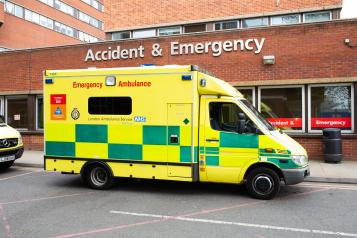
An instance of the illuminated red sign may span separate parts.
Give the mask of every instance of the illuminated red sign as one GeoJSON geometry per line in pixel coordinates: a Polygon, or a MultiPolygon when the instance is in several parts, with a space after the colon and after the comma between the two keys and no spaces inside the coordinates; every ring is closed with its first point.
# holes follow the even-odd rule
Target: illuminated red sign
{"type": "Polygon", "coordinates": [[[66,94],[52,94],[50,98],[51,98],[51,104],[66,104],[66,94]]]}
{"type": "Polygon", "coordinates": [[[286,127],[295,128],[302,128],[302,118],[267,118],[266,120],[270,122],[270,123],[278,128],[288,128],[286,127]]]}
{"type": "Polygon", "coordinates": [[[311,127],[314,128],[351,128],[351,118],[349,117],[345,117],[347,118],[311,118],[311,127]]]}

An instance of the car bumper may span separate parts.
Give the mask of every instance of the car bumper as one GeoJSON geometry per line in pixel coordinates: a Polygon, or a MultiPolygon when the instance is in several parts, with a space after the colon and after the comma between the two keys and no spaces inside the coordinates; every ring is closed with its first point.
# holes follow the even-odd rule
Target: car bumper
{"type": "Polygon", "coordinates": [[[310,174],[310,170],[308,166],[300,169],[288,169],[282,170],[282,172],[284,176],[285,184],[288,185],[292,185],[297,184],[304,181],[305,177],[309,176],[310,174]]]}
{"type": "Polygon", "coordinates": [[[24,147],[22,146],[18,147],[17,147],[13,149],[6,150],[0,151],[0,157],[11,156],[15,156],[15,160],[19,158],[23,155],[24,149],[24,147]]]}

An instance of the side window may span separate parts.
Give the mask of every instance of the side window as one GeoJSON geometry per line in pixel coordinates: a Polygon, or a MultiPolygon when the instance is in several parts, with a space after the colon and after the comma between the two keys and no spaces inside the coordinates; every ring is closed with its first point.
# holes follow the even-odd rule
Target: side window
{"type": "MultiPolygon", "coordinates": [[[[210,125],[212,129],[220,131],[237,132],[238,118],[238,114],[243,112],[237,105],[233,103],[211,102],[210,104],[209,102],[210,125]]],[[[246,119],[244,133],[251,133],[256,130],[254,130],[255,126],[245,114],[245,121],[246,119]]]]}

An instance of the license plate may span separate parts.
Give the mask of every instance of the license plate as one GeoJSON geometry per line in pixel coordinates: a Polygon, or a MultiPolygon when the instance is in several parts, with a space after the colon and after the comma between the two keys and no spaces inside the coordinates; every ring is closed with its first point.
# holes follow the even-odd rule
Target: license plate
{"type": "Polygon", "coordinates": [[[0,157],[0,162],[3,162],[15,160],[15,155],[12,155],[8,156],[0,157]]]}

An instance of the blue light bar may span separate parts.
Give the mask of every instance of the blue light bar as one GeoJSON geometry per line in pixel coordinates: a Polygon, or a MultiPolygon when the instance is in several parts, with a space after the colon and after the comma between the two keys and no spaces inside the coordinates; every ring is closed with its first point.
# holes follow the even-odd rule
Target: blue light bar
{"type": "Polygon", "coordinates": [[[141,64],[141,67],[151,66],[155,66],[155,64],[141,64]]]}
{"type": "Polygon", "coordinates": [[[53,84],[53,79],[46,79],[45,82],[45,84],[53,84]]]}
{"type": "Polygon", "coordinates": [[[192,80],[192,76],[190,75],[182,75],[182,80],[186,81],[187,79],[187,81],[192,80]]]}

